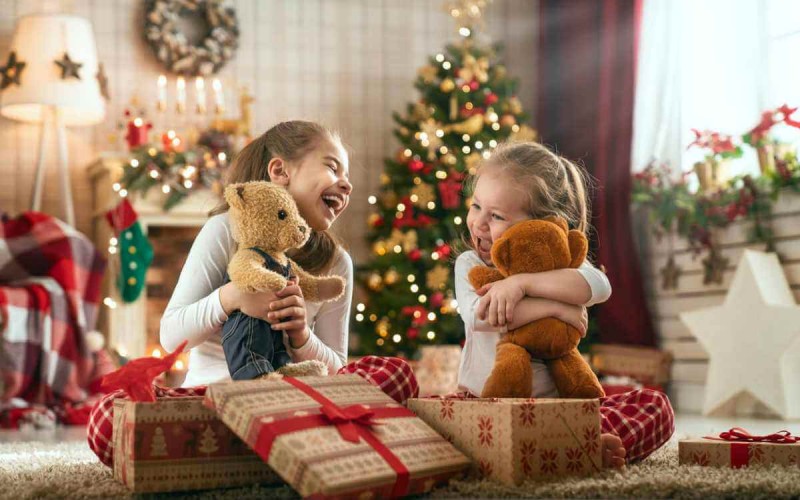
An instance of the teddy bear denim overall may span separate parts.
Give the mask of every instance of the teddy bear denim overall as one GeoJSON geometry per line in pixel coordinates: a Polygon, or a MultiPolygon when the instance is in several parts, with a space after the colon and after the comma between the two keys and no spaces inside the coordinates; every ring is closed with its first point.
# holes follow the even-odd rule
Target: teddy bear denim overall
{"type": "MultiPolygon", "coordinates": [[[[262,319],[251,317],[238,310],[233,312],[223,326],[222,333],[222,345],[230,374],[233,380],[250,380],[272,372],[292,361],[287,352],[283,340],[283,332],[272,329],[270,324],[262,319]]],[[[289,279],[295,278],[291,272],[290,264],[283,266],[261,249],[254,247],[248,248],[260,254],[264,260],[264,267],[289,279]]],[[[230,281],[226,273],[225,282],[230,281]]]]}

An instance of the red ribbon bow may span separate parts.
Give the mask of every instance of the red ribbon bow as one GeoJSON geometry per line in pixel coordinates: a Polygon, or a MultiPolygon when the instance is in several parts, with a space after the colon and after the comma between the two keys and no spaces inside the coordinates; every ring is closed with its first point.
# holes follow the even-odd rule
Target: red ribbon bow
{"type": "Polygon", "coordinates": [[[775,433],[761,436],[756,435],[752,435],[747,431],[738,427],[734,427],[728,431],[720,433],[718,438],[710,437],[706,439],[717,439],[735,442],[761,442],[781,444],[791,444],[800,442],[800,436],[794,436],[787,430],[782,430],[775,433]]]}
{"type": "Polygon", "coordinates": [[[361,405],[354,405],[343,408],[336,406],[331,406],[323,405],[320,409],[322,414],[335,426],[344,440],[355,443],[359,442],[360,438],[357,426],[371,426],[381,423],[373,420],[374,412],[361,405]]]}

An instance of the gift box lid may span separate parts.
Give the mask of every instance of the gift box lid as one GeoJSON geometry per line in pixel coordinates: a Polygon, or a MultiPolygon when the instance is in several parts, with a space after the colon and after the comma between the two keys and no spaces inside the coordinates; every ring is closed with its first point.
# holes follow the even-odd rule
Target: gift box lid
{"type": "Polygon", "coordinates": [[[355,495],[367,492],[380,496],[396,496],[426,491],[437,481],[464,470],[470,464],[469,459],[410,411],[358,375],[339,375],[332,377],[312,377],[230,382],[209,385],[204,403],[214,408],[222,421],[262,458],[273,469],[302,495],[337,496],[355,495]]]}

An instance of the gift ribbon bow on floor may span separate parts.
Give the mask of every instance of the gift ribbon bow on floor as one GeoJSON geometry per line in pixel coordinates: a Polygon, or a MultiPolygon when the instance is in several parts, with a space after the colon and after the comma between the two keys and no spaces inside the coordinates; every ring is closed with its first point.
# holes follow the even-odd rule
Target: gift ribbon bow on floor
{"type": "Polygon", "coordinates": [[[764,435],[753,435],[744,429],[737,427],[733,427],[729,431],[721,432],[717,437],[707,436],[703,438],[718,441],[725,441],[731,443],[730,452],[730,457],[731,467],[735,468],[748,466],[750,461],[750,445],[754,443],[793,444],[800,442],[800,437],[794,436],[787,430],[782,430],[772,434],[764,435]]]}
{"type": "Polygon", "coordinates": [[[333,424],[343,439],[349,442],[358,443],[363,440],[368,444],[389,464],[396,474],[396,478],[392,493],[393,497],[405,496],[409,490],[409,471],[399,458],[382,442],[376,437],[370,428],[381,423],[372,418],[415,417],[414,413],[403,407],[382,407],[369,409],[360,404],[346,407],[340,407],[310,386],[293,377],[285,377],[281,380],[294,386],[320,404],[320,414],[284,419],[262,425],[254,448],[264,461],[268,462],[272,446],[277,438],[284,434],[333,424]]]}

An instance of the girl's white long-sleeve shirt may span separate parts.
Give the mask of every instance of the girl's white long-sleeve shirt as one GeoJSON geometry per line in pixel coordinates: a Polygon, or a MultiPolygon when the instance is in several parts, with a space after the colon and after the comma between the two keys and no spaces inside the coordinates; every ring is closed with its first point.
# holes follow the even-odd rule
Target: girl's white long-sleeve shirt
{"type": "MultiPolygon", "coordinates": [[[[480,297],[469,282],[468,273],[473,267],[484,264],[475,251],[466,251],[458,257],[455,264],[455,291],[460,314],[465,325],[465,342],[460,362],[458,382],[460,390],[465,390],[476,396],[480,395],[494,365],[496,346],[502,335],[508,332],[506,327],[493,327],[486,321],[481,320],[475,315],[480,297]]],[[[586,260],[578,270],[590,286],[592,294],[590,300],[584,305],[589,306],[606,301],[611,296],[611,287],[606,275],[586,260]]],[[[539,360],[532,360],[533,376],[533,392],[530,397],[558,397],[557,391],[545,364],[539,360]]]]}
{"type": "MultiPolygon", "coordinates": [[[[236,250],[236,243],[232,237],[228,213],[210,217],[195,239],[160,324],[160,340],[165,349],[172,351],[184,340],[188,340],[189,356],[188,371],[183,386],[203,385],[231,379],[221,345],[221,331],[227,316],[220,302],[219,289],[224,283],[227,267],[236,250]]],[[[328,364],[329,373],[334,373],[347,362],[349,319],[353,288],[353,264],[349,254],[340,248],[329,273],[341,276],[346,280],[345,293],[338,300],[324,303],[306,302],[307,320],[311,332],[308,341],[301,347],[293,350],[284,334],[284,343],[291,358],[295,362],[316,359],[328,364]]]]}

